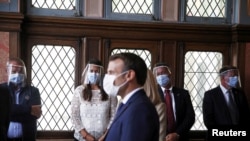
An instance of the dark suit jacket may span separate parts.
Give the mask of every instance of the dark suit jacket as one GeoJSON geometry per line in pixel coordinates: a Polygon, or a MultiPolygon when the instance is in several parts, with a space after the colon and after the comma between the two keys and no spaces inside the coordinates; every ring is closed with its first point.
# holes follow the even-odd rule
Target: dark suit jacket
{"type": "Polygon", "coordinates": [[[8,88],[11,95],[12,103],[10,117],[10,121],[18,122],[22,123],[23,133],[23,137],[22,137],[24,141],[34,141],[36,140],[37,126],[37,117],[31,115],[31,106],[34,105],[41,105],[41,101],[40,94],[39,90],[35,87],[31,86],[25,86],[25,87],[21,89],[19,96],[19,104],[15,104],[15,94],[13,90],[11,85],[7,85],[7,83],[5,83],[0,85],[1,86],[8,88]]]}
{"type": "MultiPolygon", "coordinates": [[[[227,105],[221,89],[219,85],[218,87],[215,88],[205,92],[204,98],[203,101],[203,114],[204,122],[207,128],[212,128],[216,126],[231,126],[232,124],[229,111],[227,107],[227,105]]],[[[238,107],[239,112],[239,116],[240,122],[238,126],[241,127],[248,127],[250,126],[249,121],[250,123],[250,113],[248,105],[247,100],[243,91],[239,89],[235,89],[233,88],[232,90],[234,98],[238,107]]]]}
{"type": "Polygon", "coordinates": [[[7,88],[1,87],[0,85],[0,140],[2,141],[6,141],[7,139],[7,133],[9,125],[10,119],[11,100],[10,94],[7,88]]]}
{"type": "MultiPolygon", "coordinates": [[[[180,136],[180,141],[188,140],[188,134],[195,121],[195,114],[194,110],[189,93],[187,90],[175,87],[173,87],[172,90],[174,97],[175,101],[176,117],[176,134],[177,132],[180,136]]],[[[163,92],[160,86],[159,87],[159,93],[163,102],[165,103],[165,100],[163,92]]]]}
{"type": "Polygon", "coordinates": [[[158,141],[159,139],[159,120],[158,115],[154,106],[150,101],[146,94],[144,90],[139,90],[133,95],[121,109],[119,113],[119,111],[117,111],[116,116],[109,130],[105,139],[105,141],[158,141]]]}

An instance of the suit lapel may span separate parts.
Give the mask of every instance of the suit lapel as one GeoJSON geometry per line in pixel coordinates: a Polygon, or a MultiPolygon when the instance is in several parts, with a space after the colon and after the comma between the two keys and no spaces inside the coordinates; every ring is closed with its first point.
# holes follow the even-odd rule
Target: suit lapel
{"type": "MultiPolygon", "coordinates": [[[[218,100],[217,103],[222,103],[223,105],[223,107],[227,107],[227,104],[223,93],[220,87],[217,87],[217,92],[215,94],[218,100]]],[[[228,110],[228,109],[227,108],[227,110],[228,110]]]]}
{"type": "MultiPolygon", "coordinates": [[[[218,100],[214,103],[218,103],[219,104],[217,108],[219,108],[222,110],[219,110],[225,114],[221,114],[226,116],[224,117],[230,117],[230,113],[227,105],[226,100],[222,91],[220,87],[218,86],[214,94],[215,96],[215,100],[218,100]]],[[[225,118],[226,121],[228,118],[225,118]]],[[[227,121],[230,122],[232,121],[227,121]]]]}
{"type": "Polygon", "coordinates": [[[177,90],[174,86],[172,89],[172,90],[174,98],[175,105],[175,109],[176,115],[175,113],[176,117],[176,122],[178,119],[178,114],[179,116],[178,111],[182,111],[180,108],[180,103],[181,97],[180,99],[181,95],[181,94],[178,90],[178,88],[177,90]]]}
{"type": "Polygon", "coordinates": [[[119,118],[120,115],[126,110],[129,105],[129,103],[127,103],[123,105],[120,110],[117,111],[114,121],[119,118]]]}
{"type": "Polygon", "coordinates": [[[127,103],[122,106],[124,107],[121,107],[121,108],[118,113],[118,110],[115,116],[115,118],[113,122],[115,122],[118,118],[119,120],[119,118],[128,108],[128,107],[132,105],[132,104],[137,98],[140,94],[141,92],[141,90],[140,90],[134,94],[127,102],[127,103]]]}

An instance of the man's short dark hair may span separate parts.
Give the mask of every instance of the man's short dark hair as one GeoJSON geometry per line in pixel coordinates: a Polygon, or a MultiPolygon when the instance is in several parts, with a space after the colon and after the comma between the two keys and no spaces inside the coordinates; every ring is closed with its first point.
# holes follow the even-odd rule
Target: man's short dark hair
{"type": "Polygon", "coordinates": [[[11,62],[13,61],[18,63],[19,65],[24,66],[25,66],[25,64],[23,60],[21,58],[13,57],[14,58],[9,58],[9,60],[8,60],[6,65],[8,66],[10,63],[11,62]]]}
{"type": "Polygon", "coordinates": [[[111,56],[110,56],[109,60],[111,61],[113,60],[120,59],[124,61],[124,65],[125,65],[123,69],[123,72],[131,69],[135,71],[137,82],[138,84],[142,86],[145,83],[147,75],[147,67],[145,62],[142,58],[135,54],[131,53],[118,53],[120,54],[115,54],[111,56]]]}
{"type": "Polygon", "coordinates": [[[230,70],[237,70],[237,67],[228,65],[223,66],[219,71],[219,74],[222,75],[229,71],[230,70]]]}

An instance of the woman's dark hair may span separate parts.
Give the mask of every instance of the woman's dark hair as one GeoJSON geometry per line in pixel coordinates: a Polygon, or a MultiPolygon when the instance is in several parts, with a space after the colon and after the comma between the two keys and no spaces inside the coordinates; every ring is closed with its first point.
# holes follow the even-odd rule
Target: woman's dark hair
{"type": "MultiPolygon", "coordinates": [[[[92,97],[92,92],[91,85],[89,84],[85,84],[85,87],[82,92],[83,94],[83,99],[89,101],[91,101],[92,97]]],[[[107,94],[104,90],[103,87],[102,88],[99,84],[98,87],[100,89],[101,93],[101,99],[102,101],[106,101],[108,99],[108,95],[107,94]]],[[[96,59],[93,59],[89,60],[88,64],[92,64],[102,66],[102,64],[100,60],[96,59]]]]}

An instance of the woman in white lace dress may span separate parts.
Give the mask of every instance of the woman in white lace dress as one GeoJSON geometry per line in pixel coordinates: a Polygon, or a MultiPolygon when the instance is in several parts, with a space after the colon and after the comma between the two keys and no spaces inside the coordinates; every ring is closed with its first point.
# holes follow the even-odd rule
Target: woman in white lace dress
{"type": "Polygon", "coordinates": [[[117,102],[117,98],[107,95],[104,91],[101,85],[102,76],[103,72],[103,68],[101,62],[98,60],[94,59],[89,61],[88,65],[87,65],[82,74],[82,82],[84,83],[76,88],[71,102],[71,118],[75,133],[74,132],[74,137],[75,141],[97,141],[105,132],[108,128],[112,121],[115,113],[117,102]]]}

